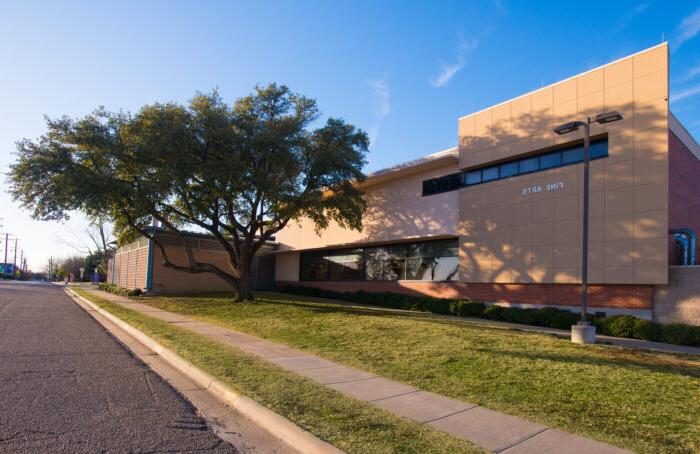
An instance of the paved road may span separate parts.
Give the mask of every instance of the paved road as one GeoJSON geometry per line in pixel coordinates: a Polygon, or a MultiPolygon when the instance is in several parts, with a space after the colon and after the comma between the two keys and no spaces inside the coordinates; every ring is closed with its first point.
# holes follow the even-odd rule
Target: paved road
{"type": "Polygon", "coordinates": [[[157,375],[130,353],[58,288],[34,284],[0,283],[0,452],[197,452],[236,453],[235,448],[217,437],[198,416],[194,407],[177,393],[157,375]]]}

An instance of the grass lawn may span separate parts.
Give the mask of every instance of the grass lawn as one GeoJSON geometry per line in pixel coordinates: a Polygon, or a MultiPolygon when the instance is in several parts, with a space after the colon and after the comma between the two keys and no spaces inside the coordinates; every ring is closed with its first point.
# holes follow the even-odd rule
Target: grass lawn
{"type": "Polygon", "coordinates": [[[336,361],[435,392],[640,452],[700,452],[700,361],[697,357],[638,351],[606,346],[578,346],[552,336],[499,329],[460,320],[438,319],[419,314],[400,314],[353,308],[341,305],[308,301],[301,297],[270,293],[260,295],[256,302],[236,303],[224,297],[140,298],[142,302],[167,310],[184,314],[306,350],[336,361]]]}
{"type": "Polygon", "coordinates": [[[73,291],[89,299],[99,306],[139,329],[210,374],[337,447],[351,453],[391,453],[395,452],[416,453],[480,453],[484,451],[472,444],[431,428],[404,419],[325,387],[298,375],[251,356],[241,351],[208,339],[205,337],[107,301],[83,289],[72,287],[73,291]]]}

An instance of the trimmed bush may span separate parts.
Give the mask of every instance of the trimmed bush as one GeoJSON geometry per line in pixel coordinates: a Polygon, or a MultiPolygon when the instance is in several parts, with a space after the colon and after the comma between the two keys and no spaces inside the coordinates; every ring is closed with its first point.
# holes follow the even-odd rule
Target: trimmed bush
{"type": "Polygon", "coordinates": [[[700,327],[681,324],[660,325],[660,338],[661,342],[683,345],[700,346],[700,327]]]}
{"type": "Polygon", "coordinates": [[[659,341],[661,336],[661,325],[657,323],[652,322],[648,320],[636,319],[633,326],[632,331],[632,337],[639,339],[651,341],[659,341]]]}
{"type": "MultiPolygon", "coordinates": [[[[367,292],[362,290],[354,292],[339,292],[311,287],[288,285],[282,291],[303,296],[326,298],[390,308],[466,317],[476,317],[521,324],[540,326],[567,330],[579,320],[579,314],[566,310],[550,307],[535,309],[526,309],[485,304],[469,300],[444,299],[425,296],[416,296],[387,292],[367,292]]],[[[682,345],[700,346],[700,327],[680,324],[664,325],[630,316],[619,315],[608,317],[598,317],[592,320],[599,334],[663,342],[682,345]]],[[[119,294],[127,290],[110,284],[99,284],[104,291],[103,285],[114,287],[120,290],[112,292],[119,294]]]]}
{"type": "Polygon", "coordinates": [[[621,315],[597,318],[594,323],[599,333],[617,337],[632,337],[636,318],[631,316],[621,315]]]}
{"type": "Polygon", "coordinates": [[[98,288],[104,291],[122,296],[133,297],[139,296],[142,294],[142,290],[137,288],[135,289],[131,289],[122,287],[112,284],[103,282],[98,284],[98,288]]]}
{"type": "Polygon", "coordinates": [[[483,317],[484,312],[486,308],[485,304],[467,300],[458,300],[453,302],[451,306],[451,314],[464,317],[483,317]]]}
{"type": "Polygon", "coordinates": [[[495,305],[491,305],[484,310],[484,316],[492,320],[501,321],[505,321],[505,315],[504,313],[506,308],[499,306],[495,305]]]}

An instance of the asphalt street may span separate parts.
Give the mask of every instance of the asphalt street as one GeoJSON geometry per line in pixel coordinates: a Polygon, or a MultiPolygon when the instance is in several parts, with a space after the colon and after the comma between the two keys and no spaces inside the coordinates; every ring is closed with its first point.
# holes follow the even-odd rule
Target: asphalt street
{"type": "Polygon", "coordinates": [[[236,453],[235,448],[217,437],[197,414],[196,409],[169,385],[127,350],[84,311],[67,297],[62,289],[42,284],[0,283],[0,452],[197,452],[236,453]]]}

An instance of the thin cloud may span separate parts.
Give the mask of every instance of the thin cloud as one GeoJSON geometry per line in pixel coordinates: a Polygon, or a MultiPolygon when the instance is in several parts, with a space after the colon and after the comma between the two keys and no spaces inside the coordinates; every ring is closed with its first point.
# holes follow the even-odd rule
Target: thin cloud
{"type": "Polygon", "coordinates": [[[677,50],[682,44],[696,36],[700,31],[700,7],[691,14],[683,19],[676,29],[676,36],[674,44],[674,50],[677,50]]]}
{"type": "Polygon", "coordinates": [[[626,28],[629,24],[634,18],[642,13],[649,7],[649,3],[641,3],[635,7],[626,14],[621,17],[613,31],[616,33],[626,28]]]}
{"type": "Polygon", "coordinates": [[[699,75],[700,75],[700,62],[697,62],[697,63],[686,71],[685,74],[677,79],[678,82],[683,82],[688,81],[694,78],[699,75]]]}
{"type": "Polygon", "coordinates": [[[382,79],[372,80],[367,82],[372,90],[375,102],[375,105],[373,109],[373,114],[375,118],[375,122],[369,129],[370,146],[373,146],[376,142],[379,136],[380,127],[383,121],[391,112],[390,93],[390,88],[386,77],[382,79]]]}
{"type": "Polygon", "coordinates": [[[441,70],[440,74],[430,81],[430,85],[435,88],[439,88],[447,85],[452,78],[466,65],[467,56],[478,47],[478,40],[467,41],[462,38],[457,54],[457,61],[449,64],[441,63],[441,70]]]}
{"type": "Polygon", "coordinates": [[[675,102],[700,94],[700,85],[696,85],[696,86],[685,89],[671,94],[670,99],[671,102],[675,102]]]}

